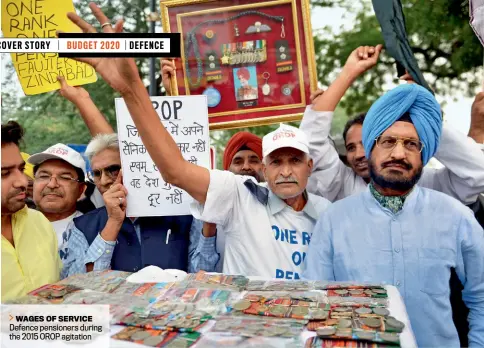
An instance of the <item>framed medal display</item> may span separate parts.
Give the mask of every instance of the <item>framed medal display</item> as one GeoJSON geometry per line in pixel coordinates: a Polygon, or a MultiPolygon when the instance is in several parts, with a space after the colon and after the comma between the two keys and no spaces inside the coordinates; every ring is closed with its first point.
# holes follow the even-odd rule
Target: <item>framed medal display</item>
{"type": "Polygon", "coordinates": [[[182,58],[176,61],[176,77],[172,82],[174,94],[183,95],[206,95],[209,108],[210,129],[228,129],[299,120],[309,102],[310,93],[317,88],[316,68],[311,24],[309,0],[277,0],[271,1],[249,0],[161,0],[162,25],[165,32],[180,32],[182,58]]]}

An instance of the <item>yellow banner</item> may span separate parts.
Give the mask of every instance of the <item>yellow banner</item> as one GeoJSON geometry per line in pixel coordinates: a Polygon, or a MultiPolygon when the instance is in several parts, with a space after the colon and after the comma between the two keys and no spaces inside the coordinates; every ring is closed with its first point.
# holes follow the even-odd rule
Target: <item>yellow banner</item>
{"type": "MultiPolygon", "coordinates": [[[[2,12],[2,29],[4,37],[9,38],[55,38],[57,30],[68,32],[81,32],[67,17],[67,12],[75,12],[72,0],[1,0],[2,12]]],[[[68,58],[59,58],[57,53],[12,53],[12,60],[25,95],[34,95],[59,89],[60,85],[57,79],[58,75],[64,76],[69,85],[81,85],[96,82],[97,76],[94,69],[88,65],[68,58]]]]}

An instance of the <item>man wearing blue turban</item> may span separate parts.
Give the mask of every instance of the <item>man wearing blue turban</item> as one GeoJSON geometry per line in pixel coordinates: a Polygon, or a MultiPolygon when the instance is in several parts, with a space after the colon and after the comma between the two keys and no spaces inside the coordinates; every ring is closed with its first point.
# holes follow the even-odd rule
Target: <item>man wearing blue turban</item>
{"type": "Polygon", "coordinates": [[[365,191],[336,202],[323,213],[314,228],[306,260],[306,269],[303,275],[305,279],[386,283],[396,286],[403,297],[418,346],[447,347],[460,347],[457,331],[452,319],[449,279],[453,267],[464,288],[462,297],[470,311],[468,318],[470,329],[468,336],[470,347],[484,347],[484,232],[469,209],[453,198],[443,193],[416,185],[425,165],[434,154],[438,146],[442,127],[441,108],[430,92],[414,83],[397,87],[384,95],[373,104],[364,120],[362,132],[364,150],[368,158],[371,181],[365,191]]]}

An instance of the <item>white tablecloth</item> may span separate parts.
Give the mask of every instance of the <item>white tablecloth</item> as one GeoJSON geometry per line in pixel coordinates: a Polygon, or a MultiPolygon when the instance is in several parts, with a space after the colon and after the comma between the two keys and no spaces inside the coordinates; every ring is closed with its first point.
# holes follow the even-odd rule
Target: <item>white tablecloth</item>
{"type": "MultiPolygon", "coordinates": [[[[416,348],[417,346],[415,339],[405,307],[403,300],[398,290],[395,286],[385,286],[388,292],[389,306],[388,308],[392,316],[405,324],[405,327],[400,337],[401,343],[401,347],[406,348],[416,348]]],[[[130,348],[141,347],[141,345],[124,341],[111,339],[111,348],[130,348]]],[[[315,332],[305,330],[302,334],[302,338],[304,341],[311,337],[316,335],[315,332]]],[[[115,325],[111,327],[111,336],[122,330],[125,326],[115,325]]],[[[208,330],[211,326],[209,322],[203,329],[203,331],[208,330]]],[[[196,343],[192,348],[196,348],[196,343]]]]}

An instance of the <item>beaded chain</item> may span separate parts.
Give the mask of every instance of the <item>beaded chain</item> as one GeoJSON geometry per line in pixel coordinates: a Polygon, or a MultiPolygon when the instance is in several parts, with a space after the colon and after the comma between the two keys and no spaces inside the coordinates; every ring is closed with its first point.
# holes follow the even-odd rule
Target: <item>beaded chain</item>
{"type": "Polygon", "coordinates": [[[200,23],[191,30],[187,35],[185,43],[185,53],[184,51],[185,59],[185,69],[186,73],[190,86],[195,88],[200,86],[203,74],[203,63],[200,54],[198,43],[196,37],[196,31],[204,25],[213,24],[223,24],[239,18],[244,16],[253,15],[258,15],[273,20],[277,21],[282,23],[281,32],[281,38],[285,38],[284,23],[283,25],[284,17],[282,16],[274,16],[255,10],[248,10],[250,11],[245,11],[231,17],[224,19],[220,19],[208,20],[204,22],[200,23]],[[197,78],[196,83],[192,81],[191,75],[189,67],[188,54],[193,46],[194,55],[197,63],[197,78]]]}

